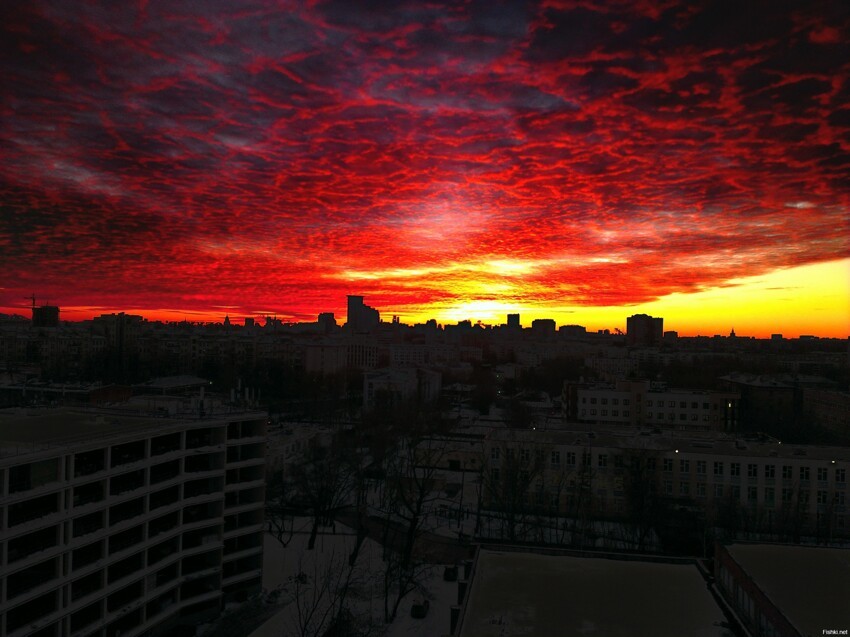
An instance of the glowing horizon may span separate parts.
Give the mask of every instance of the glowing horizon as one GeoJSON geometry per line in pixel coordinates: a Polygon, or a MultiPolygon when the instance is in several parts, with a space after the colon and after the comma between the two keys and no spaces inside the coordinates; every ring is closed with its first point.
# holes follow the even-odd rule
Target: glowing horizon
{"type": "MultiPolygon", "coordinates": [[[[424,308],[414,313],[378,307],[383,321],[388,322],[391,316],[398,315],[402,323],[413,324],[434,319],[443,326],[466,320],[487,325],[505,324],[507,314],[519,313],[523,327],[528,327],[533,320],[543,318],[555,319],[557,325],[582,325],[592,332],[604,329],[626,331],[626,317],[635,314],[648,314],[665,318],[664,331],[675,330],[682,336],[728,335],[733,328],[740,337],[767,338],[778,332],[788,339],[810,334],[826,338],[850,338],[850,259],[803,266],[769,274],[732,280],[725,286],[688,294],[675,293],[645,304],[589,308],[573,307],[530,307],[497,301],[477,300],[443,308],[424,308]],[[807,292],[802,297],[794,291],[802,288],[807,292]]],[[[241,324],[245,317],[260,321],[270,316],[288,322],[314,322],[317,317],[310,320],[299,319],[275,310],[245,310],[239,306],[226,306],[211,312],[158,308],[62,307],[61,320],[79,321],[114,312],[140,315],[149,320],[221,323],[226,316],[234,323],[241,324]]],[[[344,297],[332,308],[321,310],[333,312],[339,326],[346,322],[344,297]]],[[[7,312],[21,314],[21,308],[0,308],[7,312]]],[[[370,305],[368,296],[363,300],[370,305]]]]}
{"type": "Polygon", "coordinates": [[[37,0],[8,7],[2,22],[0,121],[0,312],[26,314],[28,296],[59,305],[70,320],[113,310],[191,321],[270,314],[292,322],[314,321],[318,312],[331,311],[343,322],[346,294],[360,294],[387,319],[502,322],[506,313],[585,325],[589,330],[624,328],[626,315],[642,312],[665,317],[665,327],[686,334],[810,334],[845,337],[850,330],[850,146],[850,7],[837,3],[743,10],[721,3],[540,0],[535,2],[378,0],[362,5],[345,0],[180,2],[88,3],[37,0]]]}

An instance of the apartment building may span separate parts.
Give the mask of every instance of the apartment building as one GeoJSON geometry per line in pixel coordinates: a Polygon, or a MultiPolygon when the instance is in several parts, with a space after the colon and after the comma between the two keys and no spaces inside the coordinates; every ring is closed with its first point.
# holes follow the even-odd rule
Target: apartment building
{"type": "Polygon", "coordinates": [[[711,525],[722,511],[738,517],[740,528],[761,533],[785,533],[790,529],[797,535],[816,535],[823,539],[850,538],[847,510],[849,448],[789,445],[765,436],[748,439],[720,434],[687,434],[613,430],[595,432],[495,430],[485,439],[483,453],[486,506],[496,509],[504,505],[504,490],[497,487],[506,480],[513,485],[512,497],[517,497],[527,506],[552,515],[573,515],[581,505],[601,519],[625,519],[630,509],[631,485],[646,485],[652,497],[703,515],[711,525]],[[517,494],[517,485],[526,491],[517,494]]]}
{"type": "Polygon", "coordinates": [[[566,384],[563,393],[566,420],[589,423],[656,427],[684,431],[734,431],[737,427],[739,394],[732,391],[719,391],[675,389],[652,384],[647,381],[620,381],[613,385],[596,385],[566,384]]]}
{"type": "Polygon", "coordinates": [[[128,637],[156,635],[217,616],[226,601],[241,601],[261,589],[264,486],[265,417],[260,413],[234,413],[202,418],[140,416],[118,411],[78,411],[59,409],[0,412],[0,634],[12,637],[36,635],[40,637],[128,637]]]}

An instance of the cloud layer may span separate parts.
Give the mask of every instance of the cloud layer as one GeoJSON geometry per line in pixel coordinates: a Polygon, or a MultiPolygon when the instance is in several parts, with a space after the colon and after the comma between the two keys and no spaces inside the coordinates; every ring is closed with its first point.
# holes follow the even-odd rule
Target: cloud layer
{"type": "Polygon", "coordinates": [[[321,310],[342,310],[346,293],[366,293],[373,304],[412,316],[470,303],[594,306],[640,303],[671,293],[706,290],[738,277],[848,256],[850,247],[850,15],[846,3],[801,3],[797,9],[726,2],[430,2],[390,0],[267,3],[246,1],[103,3],[13,2],[0,8],[0,154],[0,264],[4,273],[0,306],[22,305],[31,292],[65,306],[172,308],[217,313],[216,305],[310,319],[321,310]]]}

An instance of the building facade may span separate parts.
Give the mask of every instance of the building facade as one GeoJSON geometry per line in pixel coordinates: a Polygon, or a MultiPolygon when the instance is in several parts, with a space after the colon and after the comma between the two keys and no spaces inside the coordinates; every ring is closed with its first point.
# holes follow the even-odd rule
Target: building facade
{"type": "Polygon", "coordinates": [[[140,417],[54,409],[0,416],[0,634],[15,637],[27,635],[106,637],[152,635],[215,617],[227,601],[240,601],[261,590],[264,487],[265,418],[259,413],[245,413],[199,419],[140,417]]]}

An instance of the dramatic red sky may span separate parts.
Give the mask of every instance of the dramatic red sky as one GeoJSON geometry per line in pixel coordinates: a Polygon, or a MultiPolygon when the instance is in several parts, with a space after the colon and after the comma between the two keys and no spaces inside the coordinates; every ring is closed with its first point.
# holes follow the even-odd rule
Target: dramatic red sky
{"type": "Polygon", "coordinates": [[[231,0],[111,2],[4,0],[0,16],[0,311],[26,314],[27,296],[60,305],[68,320],[114,310],[213,319],[270,313],[292,320],[314,320],[319,311],[333,311],[344,321],[346,294],[362,294],[387,317],[502,320],[508,311],[596,328],[620,326],[635,311],[663,312],[666,327],[684,332],[811,333],[845,337],[850,331],[850,5],[846,2],[532,2],[392,0],[279,2],[231,0]]]}

